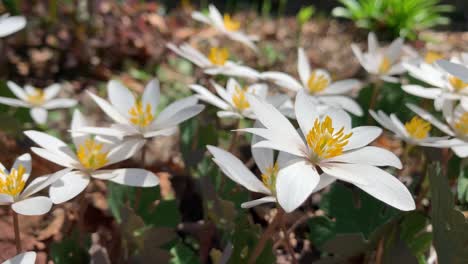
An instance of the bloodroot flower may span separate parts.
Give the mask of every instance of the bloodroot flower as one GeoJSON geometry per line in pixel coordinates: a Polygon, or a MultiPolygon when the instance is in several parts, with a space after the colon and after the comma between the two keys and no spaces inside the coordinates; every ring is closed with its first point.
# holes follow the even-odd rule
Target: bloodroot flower
{"type": "Polygon", "coordinates": [[[401,210],[412,210],[416,207],[411,192],[397,179],[377,166],[392,166],[396,168],[402,168],[400,160],[390,151],[380,148],[367,145],[380,135],[382,131],[379,127],[366,126],[351,128],[351,117],[342,110],[331,109],[325,115],[320,116],[308,97],[298,92],[295,104],[295,112],[303,137],[280,112],[271,105],[253,96],[248,96],[249,103],[258,120],[263,124],[266,128],[248,128],[240,130],[255,134],[266,139],[254,145],[253,148],[270,148],[285,152],[290,155],[288,160],[278,173],[276,181],[276,191],[279,204],[288,212],[293,211],[305,201],[318,185],[327,185],[338,179],[351,183],[378,199],[401,210]]]}
{"type": "Polygon", "coordinates": [[[49,212],[52,206],[52,202],[49,197],[40,196],[30,197],[52,184],[71,170],[69,169],[65,169],[50,175],[39,177],[35,179],[26,187],[26,183],[30,175],[31,169],[31,158],[30,154],[24,154],[17,158],[11,170],[9,171],[0,163],[0,205],[11,205],[12,210],[21,215],[41,215],[49,212]]]}
{"type": "Polygon", "coordinates": [[[38,124],[45,124],[47,120],[47,110],[62,108],[69,108],[74,107],[77,103],[76,99],[62,98],[55,99],[61,88],[60,84],[54,84],[42,89],[37,88],[27,85],[23,89],[13,82],[9,81],[7,84],[9,88],[18,99],[7,98],[5,97],[0,97],[0,103],[16,107],[21,107],[30,108],[30,114],[33,120],[38,124]]]}

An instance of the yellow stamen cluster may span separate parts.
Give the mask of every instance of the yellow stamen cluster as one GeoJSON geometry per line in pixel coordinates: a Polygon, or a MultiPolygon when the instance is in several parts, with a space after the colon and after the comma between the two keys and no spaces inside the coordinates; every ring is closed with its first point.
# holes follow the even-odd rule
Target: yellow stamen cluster
{"type": "Polygon", "coordinates": [[[424,60],[426,63],[431,64],[440,59],[443,59],[443,55],[439,53],[432,51],[428,51],[425,55],[424,60]]]}
{"type": "Polygon", "coordinates": [[[93,139],[90,138],[85,141],[86,142],[78,147],[77,155],[80,162],[85,168],[94,170],[105,166],[108,161],[107,156],[108,152],[103,152],[103,143],[98,143],[93,139]]]}
{"type": "Polygon", "coordinates": [[[2,194],[6,194],[11,196],[15,196],[19,195],[24,188],[25,186],[25,181],[23,181],[23,176],[26,171],[24,167],[20,164],[17,169],[13,168],[10,173],[11,174],[7,175],[2,171],[0,169],[0,193],[2,194]]]}
{"type": "Polygon", "coordinates": [[[277,192],[276,191],[276,180],[279,169],[279,167],[277,163],[276,162],[273,166],[266,168],[266,172],[263,174],[261,176],[262,181],[267,188],[273,193],[277,192]]]}
{"type": "Polygon", "coordinates": [[[43,91],[43,90],[35,88],[32,94],[27,95],[27,101],[32,104],[35,105],[41,105],[44,103],[45,99],[45,95],[43,91]]]}
{"type": "Polygon", "coordinates": [[[235,88],[235,92],[232,96],[232,101],[235,107],[240,111],[242,111],[250,107],[250,105],[246,97],[246,90],[239,87],[237,87],[235,88]]]}
{"type": "Polygon", "coordinates": [[[431,124],[416,116],[409,120],[411,121],[405,123],[405,128],[408,133],[412,138],[420,140],[425,138],[429,135],[428,134],[431,129],[431,124]]]}
{"type": "Polygon", "coordinates": [[[307,87],[310,93],[317,93],[322,91],[326,89],[330,83],[329,77],[316,71],[313,71],[310,76],[307,82],[307,87]]]}
{"type": "Polygon", "coordinates": [[[226,14],[225,14],[223,18],[224,22],[224,24],[225,28],[229,31],[237,31],[240,27],[240,22],[233,19],[232,19],[230,15],[226,14]]]}
{"type": "Polygon", "coordinates": [[[455,122],[454,127],[457,132],[458,133],[462,135],[468,135],[468,112],[464,112],[458,120],[459,121],[455,122]]]}
{"type": "Polygon", "coordinates": [[[329,158],[337,156],[342,154],[344,148],[348,143],[349,138],[354,134],[351,132],[347,134],[344,133],[344,126],[336,132],[333,127],[332,120],[329,116],[326,116],[324,120],[320,121],[318,118],[315,120],[313,128],[309,132],[306,137],[307,144],[313,152],[311,158],[320,160],[329,158]]]}
{"type": "Polygon", "coordinates": [[[466,83],[460,79],[456,77],[452,76],[451,75],[448,79],[449,82],[454,89],[458,92],[459,92],[464,89],[468,87],[468,83],[466,83]]]}
{"type": "Polygon", "coordinates": [[[387,56],[383,56],[383,57],[380,63],[378,71],[379,74],[385,74],[390,70],[392,65],[390,60],[387,56]]]}
{"type": "Polygon", "coordinates": [[[208,58],[212,64],[220,66],[222,66],[225,64],[229,57],[229,53],[228,49],[224,48],[220,48],[212,47],[208,56],[208,58]]]}
{"type": "Polygon", "coordinates": [[[152,109],[150,104],[146,104],[144,107],[143,104],[140,100],[138,100],[133,107],[129,110],[130,120],[133,124],[138,126],[141,127],[146,127],[152,123],[154,119],[154,115],[152,113],[152,109]]]}

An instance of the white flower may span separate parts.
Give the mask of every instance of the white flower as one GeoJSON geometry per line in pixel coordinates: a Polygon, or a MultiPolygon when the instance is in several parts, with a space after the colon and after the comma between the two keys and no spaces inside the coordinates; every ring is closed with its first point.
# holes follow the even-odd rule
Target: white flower
{"type": "Polygon", "coordinates": [[[26,187],[26,183],[30,175],[31,169],[31,158],[30,154],[24,154],[16,159],[10,171],[8,171],[0,162],[0,205],[11,205],[12,210],[19,214],[26,215],[41,215],[49,212],[52,206],[52,202],[48,197],[42,196],[30,197],[32,196],[50,185],[70,171],[69,169],[62,170],[51,175],[42,176],[35,179],[26,187]]]}
{"type": "Polygon", "coordinates": [[[377,39],[374,33],[370,32],[368,36],[368,52],[363,53],[355,43],[351,45],[352,50],[363,68],[369,73],[378,76],[379,78],[389,82],[398,82],[398,79],[391,76],[404,73],[405,71],[399,60],[402,52],[403,40],[402,38],[395,39],[388,47],[384,48],[379,47],[377,39]]]}
{"type": "Polygon", "coordinates": [[[9,14],[5,14],[0,16],[0,38],[10,35],[24,28],[26,24],[26,19],[22,16],[9,16],[9,14]]]}
{"type": "Polygon", "coordinates": [[[25,252],[18,255],[2,263],[3,264],[34,264],[36,259],[36,253],[32,251],[28,251],[30,252],[25,252]]]}
{"type": "MultiPolygon", "coordinates": [[[[434,106],[436,110],[440,110],[442,107],[445,101],[461,101],[462,104],[468,106],[468,84],[456,76],[449,71],[443,69],[445,65],[455,65],[456,64],[446,61],[442,61],[431,64],[423,62],[416,64],[403,63],[404,67],[407,69],[409,74],[415,78],[425,82],[431,86],[429,87],[424,87],[420,85],[403,85],[402,89],[408,93],[420,97],[434,100],[434,106]]],[[[459,58],[453,57],[453,61],[459,61],[459,58]]],[[[452,69],[452,67],[448,66],[448,70],[452,69]]]]}
{"type": "Polygon", "coordinates": [[[338,107],[358,116],[362,116],[363,112],[360,106],[351,98],[347,96],[353,89],[361,86],[361,82],[355,79],[350,79],[333,82],[329,73],[322,69],[318,69],[312,70],[303,48],[298,48],[298,62],[297,66],[300,82],[288,74],[280,72],[265,72],[261,74],[262,78],[272,81],[280,87],[284,87],[297,92],[301,91],[316,99],[319,103],[334,107],[338,107]]]}
{"type": "Polygon", "coordinates": [[[229,60],[229,51],[225,48],[212,47],[207,57],[205,55],[196,49],[185,43],[178,47],[171,43],[166,46],[180,56],[188,60],[204,70],[205,73],[211,75],[221,75],[244,78],[255,80],[260,79],[260,73],[257,71],[247,66],[239,64],[229,60]]]}
{"type": "Polygon", "coordinates": [[[246,96],[248,94],[253,94],[263,99],[270,100],[274,105],[279,106],[284,103],[285,103],[288,97],[284,95],[268,96],[268,85],[261,83],[254,84],[243,88],[235,79],[229,78],[225,89],[215,82],[212,82],[218,96],[215,95],[206,88],[196,84],[190,85],[190,88],[197,93],[197,98],[213,105],[221,109],[217,114],[219,118],[241,118],[246,117],[251,119],[255,119],[255,116],[250,108],[250,105],[246,96]]]}
{"type": "Polygon", "coordinates": [[[323,116],[319,116],[310,99],[302,93],[297,93],[295,108],[296,117],[303,135],[303,137],[284,116],[270,104],[261,101],[252,95],[247,97],[257,118],[266,128],[248,128],[240,130],[255,134],[266,139],[254,145],[253,148],[270,148],[285,152],[289,154],[287,165],[280,170],[276,182],[276,191],[278,200],[281,206],[288,212],[292,211],[302,204],[317,186],[325,186],[338,179],[351,183],[378,199],[401,210],[412,210],[416,207],[411,194],[399,180],[376,166],[392,166],[398,168],[402,167],[400,160],[394,154],[387,150],[367,145],[380,135],[382,131],[379,127],[366,126],[351,128],[351,117],[342,110],[332,109],[323,116]]]}
{"type": "Polygon", "coordinates": [[[31,86],[27,85],[23,89],[13,82],[9,81],[7,83],[9,88],[18,99],[7,98],[5,97],[0,97],[0,103],[12,106],[30,108],[30,114],[33,120],[39,124],[44,124],[47,120],[47,110],[50,110],[60,108],[70,108],[76,105],[77,101],[73,99],[63,98],[55,99],[61,88],[60,84],[54,84],[42,89],[35,88],[31,86]]]}
{"type": "Polygon", "coordinates": [[[399,120],[397,116],[393,113],[389,116],[382,111],[374,112],[373,110],[369,110],[372,117],[381,125],[385,128],[391,131],[399,138],[412,145],[416,145],[434,147],[446,147],[446,145],[438,143],[442,140],[446,140],[448,137],[431,137],[429,133],[431,129],[431,124],[425,121],[417,116],[415,116],[409,121],[404,124],[399,120]]]}
{"type": "Polygon", "coordinates": [[[129,158],[134,155],[138,147],[133,141],[126,141],[120,144],[116,144],[102,137],[93,137],[87,134],[74,132],[87,125],[87,122],[82,114],[76,109],[73,116],[71,128],[72,132],[71,135],[76,151],[75,153],[67,144],[60,140],[45,133],[30,130],[23,133],[42,148],[32,147],[31,149],[34,153],[46,159],[59,165],[73,170],[62,177],[51,185],[49,192],[50,197],[53,203],[57,204],[70,200],[82,192],[87,186],[92,178],[107,180],[128,186],[147,187],[156,186],[159,182],[158,178],[151,172],[146,170],[133,168],[129,169],[125,168],[119,169],[100,169],[102,168],[129,158]]]}
{"type": "Polygon", "coordinates": [[[146,142],[150,138],[158,136],[168,136],[174,134],[179,124],[196,115],[204,109],[203,105],[197,104],[198,100],[196,97],[188,97],[174,102],[168,106],[158,114],[156,113],[160,98],[159,80],[154,79],[148,83],[140,99],[135,97],[133,93],[119,82],[113,80],[109,82],[107,87],[109,102],[97,96],[92,93],[88,93],[91,97],[108,116],[117,123],[108,128],[85,126],[78,131],[100,135],[117,137],[122,139],[126,142],[133,142],[138,149],[142,147],[146,142]]]}
{"type": "Polygon", "coordinates": [[[253,50],[257,52],[257,48],[253,42],[258,40],[258,36],[248,35],[243,32],[239,30],[240,26],[240,22],[233,19],[230,15],[226,14],[222,16],[218,9],[214,5],[210,4],[209,7],[209,13],[207,16],[200,12],[196,11],[192,12],[192,18],[196,20],[209,25],[213,27],[217,30],[222,34],[235,41],[238,41],[247,46],[253,50]]]}
{"type": "Polygon", "coordinates": [[[411,110],[449,136],[454,137],[454,138],[441,143],[445,145],[449,145],[455,154],[459,157],[464,158],[468,157],[468,112],[463,109],[460,105],[454,107],[452,102],[446,102],[443,106],[442,112],[444,116],[446,123],[440,121],[428,112],[415,105],[411,104],[407,104],[407,107],[411,109],[411,110]]]}

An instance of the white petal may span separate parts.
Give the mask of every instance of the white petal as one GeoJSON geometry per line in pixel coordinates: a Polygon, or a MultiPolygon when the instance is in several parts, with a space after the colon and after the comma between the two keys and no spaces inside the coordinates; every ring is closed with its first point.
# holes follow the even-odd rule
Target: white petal
{"type": "Polygon", "coordinates": [[[146,141],[144,139],[138,138],[127,138],[118,145],[112,147],[107,156],[108,162],[104,165],[107,166],[125,160],[133,156],[142,148],[146,141]]]}
{"type": "Polygon", "coordinates": [[[351,98],[346,96],[334,95],[330,96],[326,95],[328,96],[320,96],[319,99],[324,103],[328,105],[338,107],[343,109],[350,113],[351,113],[357,116],[361,116],[364,114],[363,113],[362,109],[358,103],[351,98]]]}
{"type": "Polygon", "coordinates": [[[23,215],[42,215],[50,211],[50,210],[52,206],[52,201],[47,197],[42,196],[39,196],[35,197],[29,198],[13,203],[12,205],[12,209],[17,213],[23,215]]]}
{"type": "Polygon", "coordinates": [[[120,82],[115,80],[110,80],[107,86],[108,98],[114,109],[116,109],[120,114],[124,116],[128,116],[129,111],[135,104],[136,99],[132,92],[120,82]]]}
{"type": "Polygon", "coordinates": [[[255,39],[257,39],[257,36],[247,35],[245,33],[241,32],[233,32],[229,31],[225,33],[227,37],[228,37],[245,45],[255,52],[258,53],[258,50],[254,42],[252,41],[255,39]]]}
{"type": "Polygon", "coordinates": [[[30,107],[30,104],[20,100],[4,97],[0,97],[0,104],[3,104],[16,107],[30,107]]]}
{"type": "Polygon", "coordinates": [[[31,149],[35,154],[60,166],[73,168],[77,167],[78,163],[78,161],[74,160],[67,156],[67,155],[48,150],[42,148],[32,147],[31,149]]]}
{"type": "Polygon", "coordinates": [[[348,93],[362,85],[362,84],[363,83],[356,79],[345,79],[347,80],[342,80],[334,82],[327,87],[324,91],[324,94],[344,94],[348,93]]]}
{"type": "Polygon", "coordinates": [[[78,171],[73,171],[66,174],[52,184],[50,185],[49,194],[50,198],[54,204],[59,204],[67,201],[72,199],[81,193],[88,185],[90,181],[90,177],[82,172],[78,171]]]}
{"type": "Polygon", "coordinates": [[[60,84],[55,83],[57,84],[53,84],[45,88],[44,89],[44,99],[47,101],[55,97],[59,93],[61,88],[60,84]]]}
{"type": "Polygon", "coordinates": [[[437,65],[443,69],[448,73],[457,77],[465,82],[468,82],[468,68],[463,65],[455,63],[445,60],[440,60],[436,62],[437,65]]]}
{"type": "Polygon", "coordinates": [[[429,122],[443,132],[450,136],[453,136],[454,134],[451,129],[428,112],[417,106],[413,104],[406,104],[407,107],[420,116],[420,117],[429,122]]]}
{"type": "Polygon", "coordinates": [[[451,148],[456,155],[461,158],[465,158],[468,157],[468,143],[467,143],[464,145],[455,146],[451,147],[451,148]]]}
{"type": "Polygon", "coordinates": [[[26,182],[30,176],[32,164],[31,159],[31,154],[30,156],[29,152],[18,157],[15,161],[12,167],[13,168],[17,170],[18,170],[19,166],[21,165],[25,170],[24,174],[23,175],[22,180],[26,182]]]}
{"type": "Polygon", "coordinates": [[[109,103],[103,99],[99,97],[88,91],[87,90],[88,95],[92,98],[105,113],[116,122],[118,123],[125,124],[130,124],[128,119],[124,116],[109,103]]]}
{"type": "Polygon", "coordinates": [[[30,114],[33,120],[38,124],[45,124],[47,120],[47,110],[43,108],[37,107],[35,107],[30,110],[30,114]]]}
{"type": "Polygon", "coordinates": [[[211,22],[211,20],[206,16],[202,13],[197,11],[195,11],[191,13],[191,16],[193,19],[203,23],[210,24],[211,22]]]}
{"type": "Polygon", "coordinates": [[[397,135],[399,136],[403,136],[402,135],[400,131],[393,123],[389,116],[384,113],[384,112],[380,110],[376,113],[375,111],[371,110],[369,110],[370,115],[383,127],[391,131],[397,135]]]}
{"type": "Polygon", "coordinates": [[[224,110],[228,109],[230,107],[227,103],[216,96],[207,89],[205,87],[195,84],[189,86],[192,90],[198,93],[197,98],[213,105],[224,110]]]}
{"type": "Polygon", "coordinates": [[[377,38],[374,32],[370,32],[368,35],[368,52],[373,54],[377,52],[379,48],[379,44],[378,43],[377,38]]]}
{"type": "Polygon", "coordinates": [[[185,44],[180,45],[180,48],[173,44],[174,43],[169,43],[165,46],[168,48],[178,55],[188,60],[193,63],[199,67],[203,68],[207,67],[212,64],[211,63],[204,55],[194,48],[189,45],[184,43],[185,44]]]}
{"type": "Polygon", "coordinates": [[[401,170],[402,164],[400,160],[396,155],[389,151],[385,149],[372,146],[365,147],[346,152],[341,155],[329,159],[325,162],[341,162],[348,163],[363,164],[377,166],[391,166],[401,170]]]}
{"type": "Polygon", "coordinates": [[[128,186],[139,187],[153,187],[159,185],[159,179],[156,175],[151,172],[147,170],[134,168],[128,169],[104,170],[97,171],[92,173],[92,177],[100,179],[102,175],[103,178],[116,183],[128,186]]]}
{"type": "Polygon", "coordinates": [[[270,80],[279,86],[282,87],[295,91],[299,91],[299,90],[303,89],[303,86],[295,79],[291,76],[285,73],[279,72],[275,72],[271,71],[273,72],[264,72],[260,75],[262,79],[270,80]]]}
{"type": "Polygon", "coordinates": [[[88,126],[88,123],[86,119],[81,112],[77,109],[75,109],[73,113],[73,115],[71,125],[71,134],[74,145],[77,147],[83,144],[89,136],[88,134],[84,133],[75,132],[75,131],[80,129],[80,128],[88,126]]]}
{"type": "Polygon", "coordinates": [[[77,100],[73,99],[63,98],[59,98],[57,99],[53,99],[45,103],[43,106],[46,109],[69,108],[73,107],[77,104],[77,100]]]}
{"type": "MultiPolygon", "coordinates": [[[[266,173],[268,168],[272,167],[274,164],[274,152],[272,149],[260,148],[251,148],[252,154],[253,157],[257,166],[260,170],[262,173],[266,173]]],[[[254,145],[263,139],[256,135],[253,135],[251,145],[254,145]]]]}
{"type": "Polygon", "coordinates": [[[360,126],[362,127],[357,127],[350,130],[353,134],[348,141],[348,143],[344,148],[345,151],[349,150],[366,146],[380,136],[382,132],[382,129],[378,127],[372,126],[360,126]]]}
{"type": "Polygon", "coordinates": [[[298,48],[298,66],[297,64],[298,69],[298,73],[301,80],[304,86],[306,86],[308,82],[308,80],[310,76],[311,68],[310,70],[310,65],[308,61],[308,59],[305,53],[303,48],[301,47],[302,48],[298,48]]]}
{"type": "Polygon", "coordinates": [[[305,151],[307,149],[303,141],[297,143],[295,142],[289,144],[288,141],[284,141],[285,136],[282,135],[271,129],[253,128],[239,129],[241,131],[251,133],[259,136],[266,139],[266,140],[261,141],[252,146],[254,148],[270,148],[275,150],[282,151],[298,156],[302,157],[306,157],[305,151]]]}
{"type": "Polygon", "coordinates": [[[210,4],[208,8],[209,8],[209,16],[211,20],[214,24],[216,26],[219,28],[224,28],[224,21],[222,16],[217,8],[212,4],[210,4]]]}
{"type": "Polygon", "coordinates": [[[310,195],[318,184],[320,180],[318,173],[312,165],[303,160],[302,160],[283,168],[279,171],[276,182],[276,189],[278,202],[285,211],[289,213],[293,211],[301,205],[310,195]]]}
{"type": "Polygon", "coordinates": [[[16,32],[24,28],[26,24],[26,19],[22,16],[11,16],[6,17],[1,17],[0,20],[0,38],[7,36],[16,32]]]}
{"type": "Polygon", "coordinates": [[[29,252],[22,253],[2,263],[3,264],[34,264],[36,259],[36,253],[31,251],[29,252]]]}
{"type": "Polygon", "coordinates": [[[345,131],[349,131],[351,128],[351,118],[349,114],[342,110],[341,109],[331,108],[330,110],[326,111],[326,112],[325,116],[329,116],[332,120],[333,128],[340,130],[343,126],[344,127],[345,131]]]}
{"type": "Polygon", "coordinates": [[[0,194],[0,205],[6,205],[14,202],[14,200],[12,196],[5,194],[0,194]]]}
{"type": "Polygon", "coordinates": [[[145,137],[143,138],[149,138],[163,136],[170,136],[176,133],[178,129],[177,127],[169,127],[169,128],[158,130],[145,132],[143,136],[145,137]]]}
{"type": "Polygon", "coordinates": [[[144,92],[142,96],[142,101],[143,105],[147,105],[147,104],[151,105],[151,109],[153,114],[156,114],[156,111],[159,103],[160,97],[160,88],[159,81],[156,79],[152,79],[146,86],[144,92]]]}
{"type": "Polygon", "coordinates": [[[392,42],[386,50],[386,54],[388,58],[389,58],[391,62],[394,62],[400,57],[404,40],[401,38],[397,38],[392,42]]]}
{"type": "Polygon", "coordinates": [[[243,116],[236,112],[228,111],[218,111],[217,114],[218,117],[221,118],[230,118],[239,119],[243,118],[243,116]]]}
{"type": "Polygon", "coordinates": [[[15,83],[11,81],[8,81],[7,84],[8,88],[14,93],[16,97],[24,101],[28,100],[27,99],[27,96],[23,89],[15,83]]]}
{"type": "Polygon", "coordinates": [[[207,146],[210,153],[214,156],[213,160],[221,169],[225,175],[235,182],[243,186],[251,191],[256,192],[267,194],[271,193],[269,189],[243,164],[240,160],[230,153],[224,150],[217,147],[211,146],[207,146]]]}
{"type": "Polygon", "coordinates": [[[442,95],[442,90],[439,88],[425,88],[418,85],[403,85],[402,88],[404,91],[410,94],[420,97],[430,99],[434,99],[442,95]]]}
{"type": "Polygon", "coordinates": [[[68,146],[68,145],[59,139],[42,132],[32,130],[24,131],[24,134],[41,147],[52,152],[54,152],[62,156],[68,160],[72,162],[78,160],[75,154],[68,146]]]}
{"type": "Polygon", "coordinates": [[[366,173],[364,170],[371,166],[359,164],[334,163],[333,163],[325,163],[320,165],[320,167],[323,171],[325,173],[340,180],[355,184],[365,185],[368,184],[368,179],[361,177],[361,173],[366,173]]]}
{"type": "Polygon", "coordinates": [[[316,107],[317,102],[303,90],[297,92],[295,104],[295,115],[303,134],[307,135],[312,128],[316,119],[320,117],[316,107]]]}
{"type": "Polygon", "coordinates": [[[24,198],[28,197],[44,189],[49,186],[62,177],[69,173],[72,169],[71,168],[67,168],[56,172],[50,175],[43,176],[35,178],[25,189],[21,194],[21,197],[24,198]]]}
{"type": "Polygon", "coordinates": [[[319,176],[320,178],[320,180],[316,187],[314,188],[313,193],[317,192],[328,186],[333,183],[337,180],[337,178],[329,175],[325,173],[323,173],[319,176]]]}
{"type": "Polygon", "coordinates": [[[171,127],[192,117],[197,114],[203,110],[203,105],[197,105],[198,98],[191,96],[183,99],[178,100],[174,102],[169,105],[163,110],[161,112],[157,118],[154,122],[154,127],[163,128],[171,127]]]}
{"type": "Polygon", "coordinates": [[[97,135],[113,137],[120,138],[120,139],[126,136],[130,136],[139,135],[142,133],[136,130],[135,130],[133,126],[122,124],[115,124],[111,127],[90,127],[92,126],[86,127],[82,127],[76,130],[72,130],[71,132],[75,132],[79,134],[81,133],[88,134],[93,134],[97,135]],[[120,127],[114,126],[116,125],[121,125],[120,127]]]}
{"type": "Polygon", "coordinates": [[[247,202],[245,202],[241,204],[241,208],[247,209],[250,208],[254,207],[261,204],[267,203],[276,202],[276,198],[272,196],[268,196],[258,199],[247,202]]]}

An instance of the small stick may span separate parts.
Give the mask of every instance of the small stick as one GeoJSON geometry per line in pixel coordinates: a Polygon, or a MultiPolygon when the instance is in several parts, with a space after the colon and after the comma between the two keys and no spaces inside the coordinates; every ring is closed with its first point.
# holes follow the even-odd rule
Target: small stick
{"type": "Polygon", "coordinates": [[[19,254],[22,252],[21,239],[19,227],[19,222],[18,215],[13,209],[12,212],[14,226],[14,229],[16,246],[17,254],[19,254]]]}

